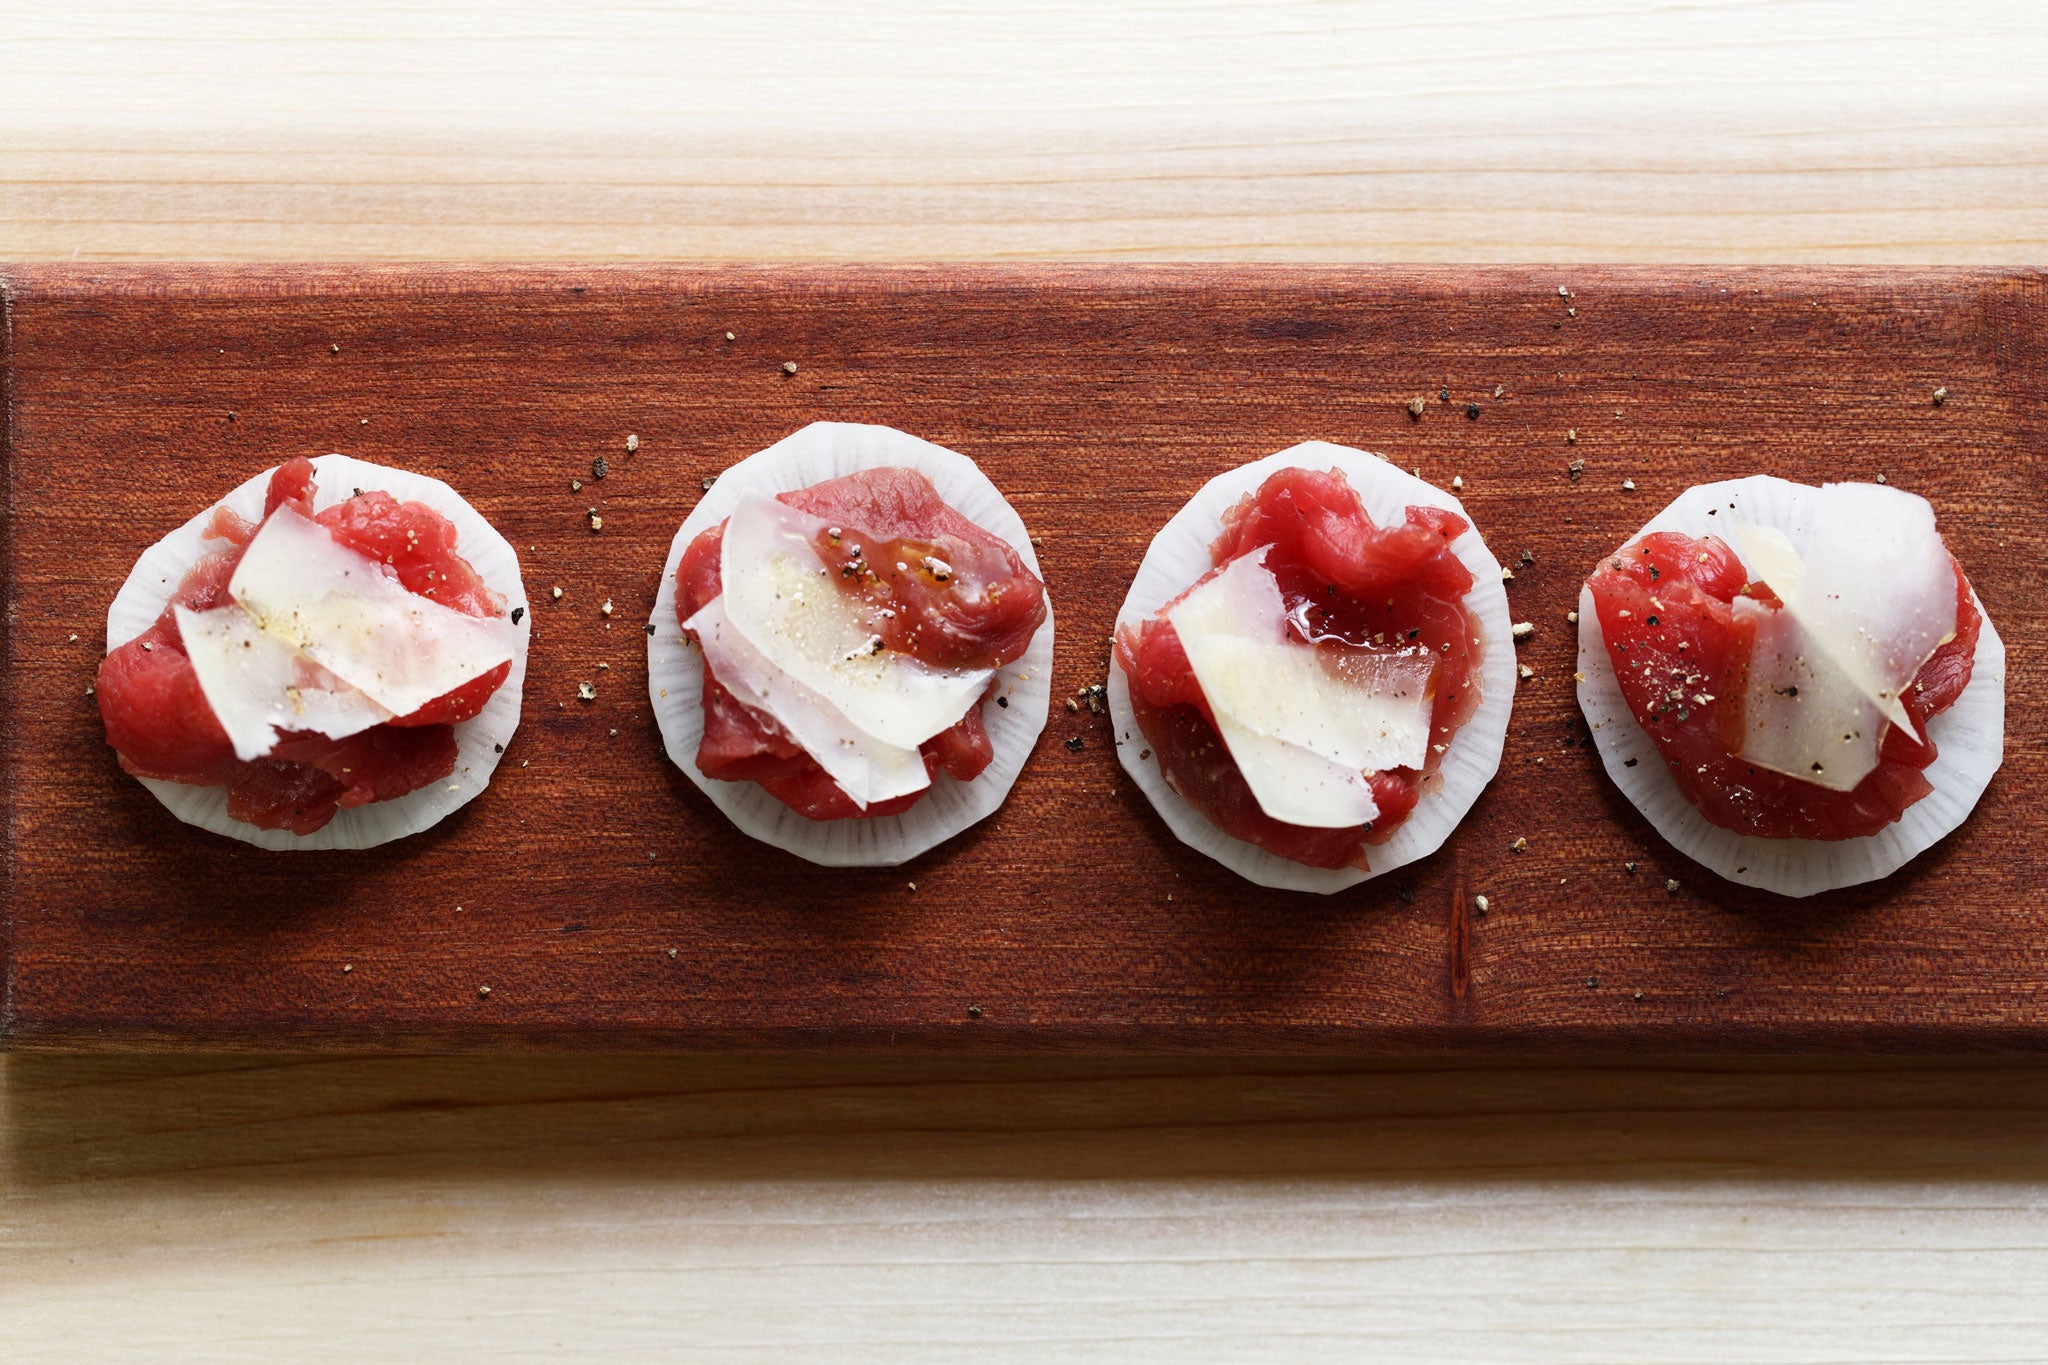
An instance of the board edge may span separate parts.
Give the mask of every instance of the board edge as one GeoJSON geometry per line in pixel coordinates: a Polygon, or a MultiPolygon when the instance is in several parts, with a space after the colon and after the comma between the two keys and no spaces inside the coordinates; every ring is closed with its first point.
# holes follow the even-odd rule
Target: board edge
{"type": "Polygon", "coordinates": [[[1548,294],[1562,283],[1692,291],[1709,286],[1766,284],[1783,292],[1806,288],[1884,289],[1902,280],[1980,290],[1995,289],[2019,276],[2038,276],[2041,268],[2027,265],[1889,265],[1777,263],[1436,263],[1420,261],[1243,262],[731,260],[569,261],[390,261],[239,262],[192,260],[143,262],[39,262],[7,266],[17,297],[78,299],[110,294],[163,298],[427,295],[562,292],[579,295],[648,290],[744,291],[767,284],[808,290],[823,298],[854,289],[893,292],[1052,290],[1139,293],[1155,290],[1339,289],[1366,280],[1399,282],[1434,290],[1485,292],[1520,286],[1548,294]]]}
{"type": "Polygon", "coordinates": [[[0,896],[0,1053],[10,1049],[15,1033],[14,986],[14,917],[16,904],[16,795],[10,718],[13,714],[14,640],[18,604],[15,595],[16,575],[13,554],[14,463],[13,337],[16,285],[14,268],[0,262],[0,727],[0,793],[0,896]]]}
{"type": "Polygon", "coordinates": [[[250,1029],[120,1028],[39,1023],[11,1039],[12,1052],[52,1055],[593,1055],[597,1054],[815,1056],[1429,1057],[1541,1061],[1571,1058],[1609,1062],[1651,1056],[1720,1059],[1856,1056],[2048,1056],[2048,1025],[2038,1021],[1952,1028],[1922,1023],[1872,1025],[1844,1019],[1812,1024],[1697,1022],[1647,1025],[1619,1023],[1500,1026],[1433,1024],[1332,1029],[1318,1024],[1231,1027],[1204,1036],[1152,1026],[1059,1027],[965,1020],[905,1026],[611,1029],[548,1025],[418,1027],[404,1030],[338,1028],[316,1023],[250,1029]]]}

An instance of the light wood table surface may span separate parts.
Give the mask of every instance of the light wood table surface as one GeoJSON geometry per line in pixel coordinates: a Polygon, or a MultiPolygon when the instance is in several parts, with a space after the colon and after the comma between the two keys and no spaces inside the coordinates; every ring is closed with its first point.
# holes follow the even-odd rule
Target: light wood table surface
{"type": "MultiPolygon", "coordinates": [[[[1478,1360],[2011,1361],[2048,1359],[2048,1066],[2017,1060],[1527,1062],[860,1058],[82,1058],[0,1057],[0,1359],[905,1361],[1478,1360]]],[[[254,5],[179,3],[0,4],[0,259],[365,257],[2043,262],[2048,246],[2048,14],[2035,5],[1328,3],[538,3],[254,5]]]]}

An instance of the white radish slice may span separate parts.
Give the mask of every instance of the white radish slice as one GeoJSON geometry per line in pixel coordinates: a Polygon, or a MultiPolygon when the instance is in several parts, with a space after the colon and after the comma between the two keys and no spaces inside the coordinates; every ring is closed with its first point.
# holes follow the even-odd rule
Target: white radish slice
{"type": "MultiPolygon", "coordinates": [[[[1386,844],[1367,847],[1370,870],[1313,868],[1292,862],[1222,832],[1168,784],[1130,706],[1129,682],[1112,655],[1108,699],[1120,761],[1177,838],[1260,886],[1331,894],[1435,853],[1455,829],[1499,768],[1517,678],[1509,610],[1500,567],[1474,529],[1452,542],[1451,549],[1476,579],[1463,604],[1482,630],[1477,676],[1482,698],[1472,717],[1452,738],[1435,779],[1425,783],[1418,804],[1386,844]]],[[[1149,618],[1214,567],[1208,552],[1229,509],[1281,469],[1339,470],[1377,525],[1399,524],[1410,505],[1445,508],[1472,522],[1458,499],[1368,452],[1325,442],[1307,442],[1218,475],[1205,484],[1153,538],[1116,620],[1119,629],[1149,618]]]]}
{"type": "Polygon", "coordinates": [[[815,822],[789,809],[754,782],[721,782],[699,772],[695,759],[702,732],[703,655],[684,639],[677,619],[675,572],[685,549],[697,536],[730,516],[746,493],[785,493],[867,469],[891,466],[909,467],[925,475],[948,505],[1013,548],[1035,575],[1043,576],[1023,521],[985,474],[968,457],[892,428],[862,424],[814,423],[727,468],[687,517],[671,543],[657,592],[648,647],[650,701],[670,759],[744,834],[826,867],[903,864],[986,818],[1002,804],[1046,725],[1049,710],[1054,627],[1051,606],[1023,656],[997,672],[995,689],[1008,705],[984,704],[981,715],[995,754],[990,766],[965,784],[941,773],[912,808],[896,816],[815,822]]]}
{"type": "MultiPolygon", "coordinates": [[[[259,829],[227,815],[225,789],[138,778],[174,816],[187,823],[270,850],[363,849],[424,831],[483,792],[518,724],[531,624],[516,551],[467,501],[441,480],[336,454],[315,457],[317,512],[347,500],[357,489],[383,491],[403,501],[420,501],[451,519],[458,532],[457,549],[510,610],[520,609],[516,651],[508,678],[476,716],[453,727],[459,751],[451,776],[404,796],[337,812],[327,825],[310,835],[259,829]]],[[[254,476],[143,552],[109,607],[107,644],[110,650],[139,636],[153,624],[185,575],[205,554],[224,544],[205,540],[203,532],[215,506],[224,505],[250,523],[260,520],[272,469],[254,476]]]]}
{"type": "MultiPolygon", "coordinates": [[[[1927,722],[1928,735],[1939,755],[1925,772],[1934,791],[1905,810],[1901,819],[1873,836],[1835,841],[1768,839],[1742,835],[1711,824],[1682,794],[1654,744],[1633,717],[1618,686],[1589,589],[1583,589],[1579,601],[1578,699],[1609,778],[1672,846],[1724,879],[1798,898],[1881,879],[1938,841],[1967,818],[2003,760],[2005,648],[1987,613],[1983,616],[1971,680],[1952,708],[1927,722]]],[[[1767,475],[1694,487],[1683,493],[1626,542],[1630,545],[1655,532],[1674,531],[1696,538],[1712,535],[1737,546],[1730,519],[1777,534],[1801,554],[1809,547],[1820,489],[1767,475]]]]}

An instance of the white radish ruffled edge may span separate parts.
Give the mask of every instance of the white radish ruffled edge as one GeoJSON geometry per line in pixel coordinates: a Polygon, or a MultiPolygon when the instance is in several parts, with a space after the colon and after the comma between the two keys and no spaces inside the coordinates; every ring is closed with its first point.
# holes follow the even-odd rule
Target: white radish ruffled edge
{"type": "MultiPolygon", "coordinates": [[[[150,779],[139,779],[175,817],[189,824],[271,850],[363,849],[424,831],[483,792],[518,724],[532,615],[524,610],[518,623],[518,646],[509,676],[478,715],[453,727],[459,750],[451,776],[404,796],[337,812],[325,827],[307,836],[259,828],[228,816],[225,789],[150,779]]],[[[527,607],[518,558],[512,546],[459,493],[438,479],[330,453],[316,458],[316,511],[342,503],[358,489],[383,491],[403,501],[423,502],[453,521],[458,533],[457,549],[509,609],[527,607]]],[[[224,544],[204,540],[201,530],[216,506],[224,505],[251,523],[261,519],[272,468],[248,480],[142,553],[108,609],[107,650],[134,639],[155,622],[186,573],[208,552],[224,544]]]]}
{"type": "Polygon", "coordinates": [[[997,692],[1008,705],[983,704],[982,718],[995,754],[989,767],[969,783],[942,774],[909,810],[894,816],[816,822],[789,809],[756,783],[716,781],[698,770],[695,759],[703,729],[703,657],[683,636],[676,615],[676,568],[688,544],[731,514],[746,491],[779,494],[875,467],[904,466],[925,474],[947,504],[1015,549],[1034,574],[1043,577],[1023,520],[971,458],[892,428],[869,424],[813,423],[725,470],[681,525],[669,548],[650,621],[648,656],[650,701],[669,757],[744,834],[823,866],[888,866],[906,862],[979,822],[1002,805],[1046,725],[1050,703],[1054,629],[1051,607],[1023,655],[998,672],[997,692]]]}
{"type": "MultiPolygon", "coordinates": [[[[1726,880],[1796,898],[1883,878],[1951,832],[1969,815],[2003,760],[2005,649],[1987,614],[1983,619],[1970,682],[1951,708],[1928,722],[1927,731],[1939,755],[1926,771],[1933,790],[1888,828],[1869,836],[1832,842],[1744,836],[1712,824],[1684,797],[1654,743],[1632,716],[1617,681],[1588,587],[1579,597],[1578,699],[1609,778],[1672,846],[1726,880]]],[[[1808,529],[1805,519],[1819,489],[1767,475],[1694,487],[1683,493],[1626,542],[1623,549],[1653,532],[1674,531],[1696,538],[1712,535],[1729,542],[1728,518],[1779,530],[1800,546],[1808,529]]]]}
{"type": "MultiPolygon", "coordinates": [[[[1128,680],[1112,655],[1108,697],[1120,761],[1177,837],[1258,886],[1330,894],[1426,857],[1443,845],[1499,768],[1517,679],[1511,620],[1500,567],[1474,528],[1459,537],[1450,548],[1476,579],[1463,604],[1479,623],[1482,641],[1479,663],[1480,706],[1447,746],[1437,778],[1425,784],[1419,803],[1386,844],[1367,847],[1370,870],[1312,868],[1288,860],[1224,833],[1170,786],[1135,719],[1128,680]]],[[[1473,523],[1458,499],[1369,452],[1314,440],[1215,476],[1154,536],[1117,618],[1117,629],[1148,619],[1214,567],[1209,552],[1229,509],[1279,471],[1290,468],[1342,472],[1377,525],[1398,524],[1410,506],[1442,507],[1473,523]]]]}

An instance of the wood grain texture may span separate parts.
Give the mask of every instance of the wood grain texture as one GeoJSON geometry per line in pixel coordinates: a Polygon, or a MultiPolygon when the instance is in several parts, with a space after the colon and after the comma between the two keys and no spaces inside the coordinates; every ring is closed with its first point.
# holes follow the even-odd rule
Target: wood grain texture
{"type": "Polygon", "coordinates": [[[270,1361],[437,1357],[463,1361],[1010,1362],[1625,1362],[2032,1361],[2048,1332],[2040,1284],[2048,1143],[2048,1075],[2037,1065],[1957,1060],[1600,1065],[1164,1059],[588,1058],[195,1059],[18,1054],[0,1059],[8,1081],[0,1190],[0,1349],[13,1359],[270,1361]]]}
{"type": "Polygon", "coordinates": [[[558,4],[558,0],[361,4],[0,0],[0,258],[994,259],[1028,257],[1429,261],[2041,261],[2048,246],[2048,35],[2029,0],[1955,0],[1941,7],[1798,0],[1673,5],[1457,0],[1428,4],[1176,0],[1171,4],[901,0],[558,4]]]}
{"type": "MultiPolygon", "coordinates": [[[[987,1058],[87,1058],[0,1054],[0,1353],[40,1361],[348,1360],[1061,1361],[2014,1361],[2041,1358],[2048,1097],[2039,1063],[1646,1061],[1639,1067],[987,1058]]],[[[2048,35],[2027,3],[1867,4],[1782,0],[1674,5],[1443,3],[823,5],[497,1],[487,6],[0,2],[0,259],[386,256],[963,259],[1084,254],[1289,259],[2011,262],[2048,260],[2048,35]]]]}
{"type": "Polygon", "coordinates": [[[2045,864],[2023,794],[2043,776],[2041,638],[2043,281],[2034,273],[1571,269],[24,269],[13,275],[10,599],[14,1038],[32,1046],[1222,1049],[2039,1047],[2048,1036],[2048,945],[2030,905],[2045,864]],[[1061,713],[999,816],[904,869],[824,873],[742,838],[663,760],[646,708],[641,634],[665,544],[707,474],[817,418],[888,422],[972,454],[1039,533],[1061,625],[1055,695],[1100,679],[1114,610],[1149,534],[1210,474],[1311,436],[1377,449],[1441,482],[1462,476],[1465,502],[1500,557],[1535,556],[1510,589],[1517,618],[1539,622],[1500,777],[1444,852],[1401,874],[1328,899],[1257,893],[1173,841],[1115,764],[1105,718],[1061,713]],[[1599,775],[1572,698],[1569,610],[1586,569],[1684,485],[1765,470],[1808,481],[1882,474],[1927,496],[2012,649],[2007,766],[1966,828],[1884,883],[1795,904],[1721,884],[1664,846],[1599,775]],[[178,826],[113,765],[88,696],[105,601],[142,546],[257,468],[330,448],[447,477],[520,546],[539,607],[524,723],[488,795],[426,836],[362,855],[267,856],[178,826]],[[571,492],[599,454],[615,472],[571,492]]]}

